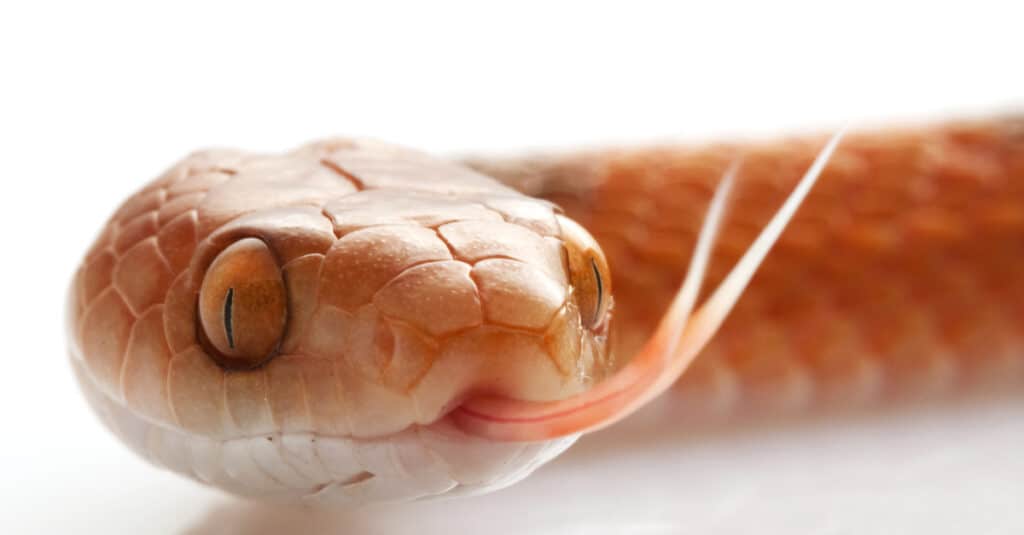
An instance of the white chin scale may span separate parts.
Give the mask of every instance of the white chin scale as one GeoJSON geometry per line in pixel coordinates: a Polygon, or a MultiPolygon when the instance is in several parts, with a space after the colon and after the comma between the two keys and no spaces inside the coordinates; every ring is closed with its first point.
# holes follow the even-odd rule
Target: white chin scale
{"type": "Polygon", "coordinates": [[[80,384],[89,402],[106,426],[137,453],[150,462],[232,493],[253,498],[327,505],[406,501],[420,499],[478,494],[500,489],[519,481],[564,451],[577,439],[578,435],[542,442],[527,443],[495,442],[467,435],[445,419],[428,426],[415,426],[393,435],[371,439],[340,438],[306,433],[280,433],[224,440],[216,440],[168,428],[141,418],[118,402],[101,393],[76,359],[71,359],[80,384]]]}

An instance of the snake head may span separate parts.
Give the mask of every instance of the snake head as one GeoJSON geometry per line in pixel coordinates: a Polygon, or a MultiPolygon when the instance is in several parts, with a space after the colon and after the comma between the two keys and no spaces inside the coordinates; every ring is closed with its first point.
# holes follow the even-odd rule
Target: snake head
{"type": "Polygon", "coordinates": [[[110,428],[145,458],[200,480],[245,495],[355,502],[407,499],[486,490],[512,483],[570,444],[575,435],[522,444],[467,434],[448,418],[465,400],[491,396],[533,402],[560,400],[586,391],[613,367],[607,344],[613,306],[608,266],[594,238],[550,203],[523,195],[473,171],[412,151],[372,142],[333,140],[307,145],[284,155],[256,155],[233,151],[203,151],[187,157],[122,204],[88,252],[70,292],[71,359],[86,395],[110,428]]]}

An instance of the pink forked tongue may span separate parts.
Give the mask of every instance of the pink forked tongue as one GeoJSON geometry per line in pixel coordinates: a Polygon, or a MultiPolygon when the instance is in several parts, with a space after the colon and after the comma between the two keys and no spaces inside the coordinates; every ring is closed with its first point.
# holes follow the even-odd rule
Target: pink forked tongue
{"type": "Polygon", "coordinates": [[[539,402],[490,397],[473,398],[464,403],[451,414],[456,424],[469,434],[502,441],[538,441],[595,430],[612,424],[629,415],[673,384],[719,328],[761,263],[812,187],[842,138],[840,131],[831,138],[793,191],[725,279],[700,308],[693,310],[711,254],[713,243],[725,211],[726,200],[739,166],[735,164],[727,171],[711,202],[684,281],[655,332],[638,354],[617,373],[585,392],[563,400],[539,402]]]}

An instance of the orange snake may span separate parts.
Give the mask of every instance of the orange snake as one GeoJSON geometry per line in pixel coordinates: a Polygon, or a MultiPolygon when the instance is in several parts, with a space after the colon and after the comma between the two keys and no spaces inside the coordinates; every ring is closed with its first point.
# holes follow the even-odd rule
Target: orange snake
{"type": "Polygon", "coordinates": [[[511,484],[568,447],[580,433],[614,422],[666,388],[685,369],[673,393],[694,414],[795,410],[1020,382],[1024,328],[1024,281],[1015,273],[1024,253],[1024,122],[1001,119],[849,134],[831,155],[821,137],[739,145],[618,149],[510,159],[469,159],[463,166],[376,142],[331,139],[276,156],[213,150],[191,154],[123,203],[85,256],[68,296],[72,363],[86,396],[108,426],[135,451],[157,464],[244,496],[324,502],[365,503],[485,492],[511,484]],[[764,261],[743,254],[771,247],[771,239],[750,247],[780,205],[799,210],[764,261]],[[804,201],[789,192],[813,185],[814,169],[796,186],[817,155],[821,177],[804,201]]]}

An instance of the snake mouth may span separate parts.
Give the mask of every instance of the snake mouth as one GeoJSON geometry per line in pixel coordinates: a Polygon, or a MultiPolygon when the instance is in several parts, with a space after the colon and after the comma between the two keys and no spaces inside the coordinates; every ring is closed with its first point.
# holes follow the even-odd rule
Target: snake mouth
{"type": "Polygon", "coordinates": [[[458,428],[448,415],[427,425],[413,425],[401,431],[374,438],[353,438],[313,432],[277,432],[230,438],[212,438],[151,421],[100,390],[82,362],[72,356],[73,371],[87,400],[104,425],[145,461],[216,488],[247,497],[292,503],[336,505],[408,501],[486,493],[514,484],[570,447],[579,435],[532,443],[512,443],[471,436],[458,428]]]}

